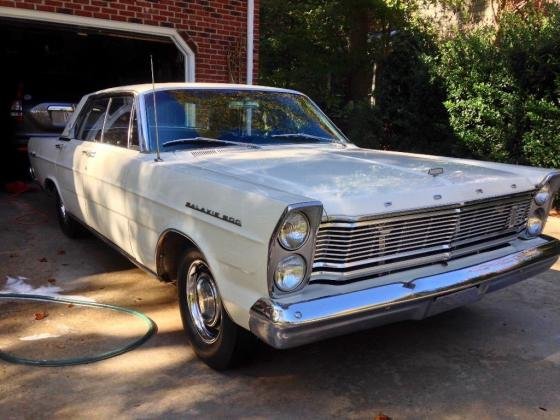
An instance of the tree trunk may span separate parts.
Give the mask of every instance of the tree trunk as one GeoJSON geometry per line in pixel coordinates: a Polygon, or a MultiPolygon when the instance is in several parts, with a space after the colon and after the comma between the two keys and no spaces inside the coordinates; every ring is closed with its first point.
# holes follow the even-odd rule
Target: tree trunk
{"type": "Polygon", "coordinates": [[[349,91],[350,95],[349,100],[356,101],[366,100],[370,92],[373,68],[368,50],[368,37],[370,21],[370,10],[368,2],[358,1],[348,1],[349,43],[348,49],[349,59],[349,83],[350,87],[349,91]]]}

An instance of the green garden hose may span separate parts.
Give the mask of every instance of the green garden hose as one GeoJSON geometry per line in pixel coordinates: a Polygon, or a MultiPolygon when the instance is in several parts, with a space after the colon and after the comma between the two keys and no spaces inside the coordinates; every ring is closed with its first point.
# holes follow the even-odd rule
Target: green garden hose
{"type": "Polygon", "coordinates": [[[154,321],[144,314],[140,312],[130,309],[111,305],[66,298],[23,294],[0,294],[0,299],[18,299],[69,304],[78,306],[109,309],[118,312],[126,313],[134,316],[144,321],[148,328],[147,332],[141,337],[125,346],[96,355],[85,357],[54,360],[35,360],[22,358],[3,352],[0,348],[0,359],[11,363],[36,366],[48,366],[53,367],[68,366],[92,363],[110,358],[125,353],[138,347],[144,343],[157,332],[157,326],[154,321]]]}

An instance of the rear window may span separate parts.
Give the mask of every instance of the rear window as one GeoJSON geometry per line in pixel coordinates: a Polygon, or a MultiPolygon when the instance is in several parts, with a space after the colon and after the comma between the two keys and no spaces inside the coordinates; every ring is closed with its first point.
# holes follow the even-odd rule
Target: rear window
{"type": "Polygon", "coordinates": [[[106,113],[109,102],[109,98],[95,98],[87,103],[81,113],[78,119],[76,134],[76,139],[87,141],[98,141],[100,140],[106,113]]]}

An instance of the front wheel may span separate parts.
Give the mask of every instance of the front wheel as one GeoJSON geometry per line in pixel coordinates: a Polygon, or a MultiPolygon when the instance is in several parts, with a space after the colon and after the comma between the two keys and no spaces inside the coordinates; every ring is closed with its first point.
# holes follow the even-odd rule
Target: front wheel
{"type": "Polygon", "coordinates": [[[190,250],[183,255],[179,268],[178,277],[178,294],[180,310],[184,329],[197,356],[211,367],[217,370],[223,370],[237,365],[251,355],[256,343],[256,338],[250,333],[233,322],[223,306],[217,286],[207,263],[202,254],[197,250],[190,250]]]}

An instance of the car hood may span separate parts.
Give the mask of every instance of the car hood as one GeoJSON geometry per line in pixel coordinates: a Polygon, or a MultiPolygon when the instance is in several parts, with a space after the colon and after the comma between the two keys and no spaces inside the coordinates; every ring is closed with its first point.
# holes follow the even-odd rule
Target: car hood
{"type": "Polygon", "coordinates": [[[360,216],[447,205],[533,190],[550,170],[476,161],[363,149],[351,146],[346,148],[331,146],[301,147],[266,148],[253,150],[236,150],[228,149],[197,155],[188,152],[192,164],[269,188],[275,188],[307,199],[321,201],[328,216],[360,216]],[[434,177],[427,172],[433,168],[443,168],[443,173],[434,177]]]}

